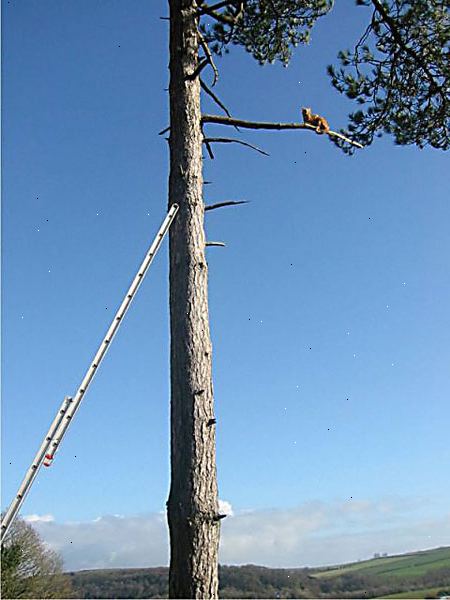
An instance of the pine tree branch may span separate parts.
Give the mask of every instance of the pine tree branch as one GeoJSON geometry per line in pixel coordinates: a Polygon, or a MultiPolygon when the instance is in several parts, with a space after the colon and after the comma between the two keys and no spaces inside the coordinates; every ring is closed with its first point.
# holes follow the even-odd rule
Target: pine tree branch
{"type": "Polygon", "coordinates": [[[241,0],[239,3],[239,7],[236,8],[236,12],[234,16],[236,20],[238,20],[242,17],[244,10],[244,0],[241,0]]]}
{"type": "Polygon", "coordinates": [[[229,26],[235,25],[239,17],[233,17],[220,13],[213,9],[213,7],[209,7],[206,5],[201,5],[200,10],[200,15],[207,15],[211,17],[217,21],[229,26]]]}
{"type": "Polygon", "coordinates": [[[204,142],[208,153],[211,160],[215,160],[213,159],[215,158],[211,147],[208,141],[204,138],[203,137],[203,142],[204,142]]]}
{"type": "Polygon", "coordinates": [[[354,141],[340,133],[331,130],[327,133],[330,137],[334,137],[339,138],[354,146],[359,148],[363,150],[364,146],[358,142],[354,141]]]}
{"type": "Polygon", "coordinates": [[[204,81],[200,78],[200,84],[202,88],[216,103],[225,112],[227,116],[231,118],[231,114],[215,93],[210,89],[204,81]]]}
{"type": "Polygon", "coordinates": [[[272,130],[295,129],[310,129],[315,130],[315,127],[302,123],[288,123],[266,122],[251,121],[218,115],[210,115],[206,114],[202,116],[202,124],[211,123],[232,126],[236,126],[248,129],[265,129],[272,130]]]}
{"type": "MultiPolygon", "coordinates": [[[[226,117],[219,115],[202,115],[202,124],[208,123],[212,123],[230,126],[236,126],[249,129],[281,130],[298,129],[305,129],[317,132],[315,126],[305,123],[288,123],[266,122],[258,122],[226,117]]],[[[362,148],[364,147],[362,145],[346,137],[339,133],[330,130],[326,133],[328,136],[340,138],[357,147],[362,148]]]]}
{"type": "Polygon", "coordinates": [[[261,149],[247,142],[238,139],[228,138],[215,138],[205,137],[204,140],[205,144],[214,143],[236,143],[253,149],[259,153],[269,157],[269,154],[261,149]]]}
{"type": "Polygon", "coordinates": [[[202,2],[199,7],[198,13],[200,16],[207,15],[224,24],[231,26],[235,25],[242,16],[244,11],[245,0],[240,0],[239,3],[235,0],[223,0],[223,1],[209,7],[206,3],[202,2]],[[218,12],[221,8],[225,8],[231,6],[236,8],[235,12],[232,16],[218,12]],[[240,4],[237,7],[236,4],[240,4]]]}
{"type": "Polygon", "coordinates": [[[208,64],[210,64],[210,62],[206,57],[201,59],[196,68],[192,73],[186,76],[186,79],[191,81],[195,79],[208,64]]]}
{"type": "Polygon", "coordinates": [[[373,5],[380,15],[383,21],[389,29],[393,37],[398,44],[415,62],[423,71],[427,77],[430,83],[430,87],[433,92],[439,92],[445,101],[445,97],[442,90],[435,80],[426,63],[422,60],[421,56],[408,46],[402,37],[393,18],[388,13],[382,3],[378,0],[371,0],[373,5]]]}
{"type": "Polygon", "coordinates": [[[217,4],[209,6],[204,3],[202,3],[200,7],[199,12],[200,15],[205,14],[206,9],[207,10],[218,10],[220,9],[234,4],[235,0],[224,0],[222,1],[217,3],[217,4]]]}
{"type": "MultiPolygon", "coordinates": [[[[202,115],[202,123],[213,123],[250,129],[284,130],[287,129],[308,129],[316,132],[316,127],[303,123],[286,123],[264,122],[253,122],[240,119],[236,119],[230,116],[224,117],[220,115],[202,115]]],[[[215,159],[209,143],[230,143],[232,142],[247,146],[259,152],[264,155],[269,156],[269,154],[259,148],[241,140],[229,138],[203,138],[211,159],[215,159]]],[[[363,145],[337,132],[331,130],[326,134],[332,137],[337,137],[359,148],[364,148],[363,145]]],[[[162,135],[171,129],[168,126],[157,134],[162,135]]]]}
{"type": "Polygon", "coordinates": [[[224,207],[230,206],[234,206],[246,203],[248,203],[248,201],[223,201],[225,202],[221,202],[209,205],[205,205],[204,210],[207,211],[213,210],[224,207]]]}
{"type": "Polygon", "coordinates": [[[213,88],[218,79],[219,75],[217,68],[213,60],[212,54],[205,39],[199,29],[198,34],[200,42],[202,48],[205,53],[205,57],[208,62],[211,66],[213,70],[214,75],[212,85],[213,88]]]}

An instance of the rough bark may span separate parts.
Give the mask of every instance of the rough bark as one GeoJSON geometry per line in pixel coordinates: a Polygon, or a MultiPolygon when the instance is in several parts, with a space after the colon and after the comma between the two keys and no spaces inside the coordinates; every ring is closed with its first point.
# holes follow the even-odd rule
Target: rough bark
{"type": "Polygon", "coordinates": [[[170,154],[169,205],[175,202],[181,207],[170,232],[170,316],[171,338],[171,486],[167,505],[170,536],[170,559],[169,594],[171,598],[218,598],[218,546],[219,538],[218,501],[215,456],[215,427],[214,422],[211,352],[208,307],[208,276],[205,249],[202,161],[202,142],[199,77],[190,78],[198,66],[198,43],[195,0],[169,0],[170,12],[170,154]]]}

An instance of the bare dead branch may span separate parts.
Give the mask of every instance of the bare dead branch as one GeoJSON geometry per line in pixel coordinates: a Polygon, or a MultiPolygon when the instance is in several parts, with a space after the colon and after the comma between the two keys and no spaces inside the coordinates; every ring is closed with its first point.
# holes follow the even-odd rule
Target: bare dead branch
{"type": "Polygon", "coordinates": [[[218,10],[220,9],[231,5],[234,4],[234,0],[224,0],[222,1],[217,3],[217,4],[209,6],[205,4],[207,3],[202,3],[202,4],[199,10],[199,14],[205,14],[205,10],[218,10]]]}
{"type": "Polygon", "coordinates": [[[225,518],[228,516],[225,514],[218,514],[213,517],[214,522],[215,521],[220,521],[220,520],[225,518]]]}
{"type": "Polygon", "coordinates": [[[198,76],[199,76],[202,71],[209,63],[208,59],[206,58],[202,58],[204,59],[201,59],[196,68],[192,73],[186,76],[186,79],[190,81],[194,80],[198,76]]]}
{"type": "Polygon", "coordinates": [[[206,59],[211,66],[213,70],[214,75],[212,84],[213,88],[218,79],[219,75],[217,68],[213,60],[212,54],[205,39],[199,29],[198,34],[201,46],[205,54],[206,59]]]}
{"type": "Polygon", "coordinates": [[[200,16],[207,15],[212,17],[217,21],[230,26],[234,26],[242,16],[244,11],[244,0],[239,1],[239,3],[235,0],[223,0],[223,1],[209,7],[205,2],[200,3],[198,13],[200,16]],[[229,6],[235,7],[235,11],[233,16],[216,11],[229,6]],[[236,4],[240,4],[237,7],[236,4]]]}
{"type": "MultiPolygon", "coordinates": [[[[212,123],[251,129],[279,130],[300,129],[306,129],[316,132],[316,127],[306,123],[302,123],[258,122],[226,117],[219,115],[202,115],[202,123],[212,123]]],[[[357,147],[362,148],[362,145],[336,132],[329,130],[331,131],[325,133],[332,137],[338,137],[357,147]]]]}
{"type": "Polygon", "coordinates": [[[206,247],[225,247],[225,243],[216,241],[214,241],[208,242],[208,240],[205,244],[206,247]]]}
{"type": "Polygon", "coordinates": [[[341,139],[349,143],[354,146],[362,149],[364,146],[358,142],[354,141],[343,135],[337,132],[332,131],[330,130],[327,134],[331,137],[336,137],[341,139]]]}
{"type": "Polygon", "coordinates": [[[203,124],[208,123],[212,123],[231,126],[236,126],[248,129],[265,129],[272,130],[295,129],[310,129],[315,130],[315,127],[302,123],[294,123],[260,122],[226,117],[219,115],[210,115],[204,114],[201,119],[203,124]]]}
{"type": "MultiPolygon", "coordinates": [[[[267,129],[272,130],[295,129],[308,129],[316,131],[315,127],[311,125],[303,123],[284,123],[262,122],[254,122],[237,119],[230,116],[225,117],[218,115],[202,115],[202,123],[214,123],[232,126],[236,128],[239,127],[253,129],[267,129]]],[[[244,141],[230,138],[204,138],[205,145],[212,159],[214,158],[211,147],[207,145],[214,142],[221,143],[229,143],[234,142],[251,148],[259,152],[264,155],[269,156],[269,154],[257,147],[244,141]]],[[[330,130],[326,135],[339,138],[359,148],[364,148],[363,145],[339,133],[330,130]]],[[[170,130],[170,125],[157,134],[162,135],[170,130]]]]}
{"type": "Polygon", "coordinates": [[[232,17],[228,15],[223,14],[206,5],[202,5],[200,8],[200,15],[207,15],[211,17],[217,21],[222,23],[226,25],[234,26],[238,19],[236,17],[232,17]]]}
{"type": "Polygon", "coordinates": [[[269,154],[263,150],[247,142],[238,139],[228,138],[214,138],[208,137],[203,139],[205,143],[236,143],[250,148],[265,156],[269,156],[269,154]]]}
{"type": "Polygon", "coordinates": [[[202,88],[216,103],[225,112],[227,116],[231,118],[231,114],[215,93],[210,89],[204,81],[200,78],[200,84],[202,88]]]}
{"type": "Polygon", "coordinates": [[[204,210],[208,211],[228,206],[233,206],[248,203],[248,201],[226,201],[222,202],[209,205],[205,205],[204,210]]]}
{"type": "Polygon", "coordinates": [[[234,6],[234,3],[233,5],[235,9],[235,12],[233,13],[233,17],[235,20],[236,23],[243,15],[244,11],[244,0],[240,0],[238,6],[234,6]]]}
{"type": "Polygon", "coordinates": [[[211,160],[215,160],[213,159],[215,158],[211,147],[208,140],[207,142],[205,138],[203,138],[203,140],[205,144],[206,148],[211,160]]]}

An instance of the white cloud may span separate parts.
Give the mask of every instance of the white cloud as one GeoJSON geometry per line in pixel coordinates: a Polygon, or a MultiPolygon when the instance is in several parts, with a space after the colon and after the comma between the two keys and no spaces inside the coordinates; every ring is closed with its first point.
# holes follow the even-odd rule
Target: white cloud
{"type": "Polygon", "coordinates": [[[50,514],[42,515],[32,514],[30,515],[24,516],[23,519],[27,522],[31,523],[46,522],[50,522],[54,521],[54,516],[50,514]]]}
{"type": "Polygon", "coordinates": [[[168,560],[168,542],[165,516],[159,514],[126,517],[122,515],[111,515],[103,516],[87,522],[43,523],[36,523],[36,528],[48,545],[62,555],[66,568],[70,570],[104,568],[127,567],[143,567],[151,565],[166,565],[168,560]]]}
{"type": "Polygon", "coordinates": [[[221,561],[226,564],[239,564],[252,563],[276,567],[319,566],[353,561],[371,557],[376,552],[386,552],[393,554],[446,545],[450,545],[450,514],[434,519],[418,518],[407,507],[404,511],[400,503],[372,502],[358,503],[354,506],[350,503],[325,504],[317,502],[286,510],[265,510],[236,515],[234,519],[224,521],[222,530],[221,561]]]}
{"type": "MultiPolygon", "coordinates": [[[[446,545],[450,545],[450,514],[433,518],[422,516],[423,504],[403,499],[377,502],[357,501],[328,503],[312,502],[290,509],[233,511],[230,502],[220,501],[220,511],[233,517],[222,520],[220,561],[225,564],[240,564],[251,563],[279,567],[315,566],[345,562],[371,557],[375,552],[398,553],[446,545]]],[[[72,522],[60,523],[40,517],[32,522],[45,542],[61,553],[69,570],[121,567],[148,567],[168,564],[168,534],[165,513],[126,517],[122,515],[104,516],[89,522],[72,522]]]]}
{"type": "Polygon", "coordinates": [[[224,514],[228,516],[233,516],[234,514],[231,503],[227,501],[219,499],[218,504],[219,502],[219,512],[220,514],[224,514]]]}

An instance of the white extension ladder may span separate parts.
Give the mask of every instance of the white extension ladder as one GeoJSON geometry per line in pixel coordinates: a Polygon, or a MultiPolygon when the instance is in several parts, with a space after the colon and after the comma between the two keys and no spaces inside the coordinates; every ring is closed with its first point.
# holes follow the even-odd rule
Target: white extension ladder
{"type": "Polygon", "coordinates": [[[1,523],[1,543],[4,540],[9,528],[13,522],[41,466],[50,466],[65,434],[77,411],[85,394],[119,327],[125,314],[134,298],[141,283],[177,213],[179,208],[177,204],[172,204],[146,255],[109,328],[74,397],[66,396],[19,488],[18,492],[5,514],[1,523]]]}

